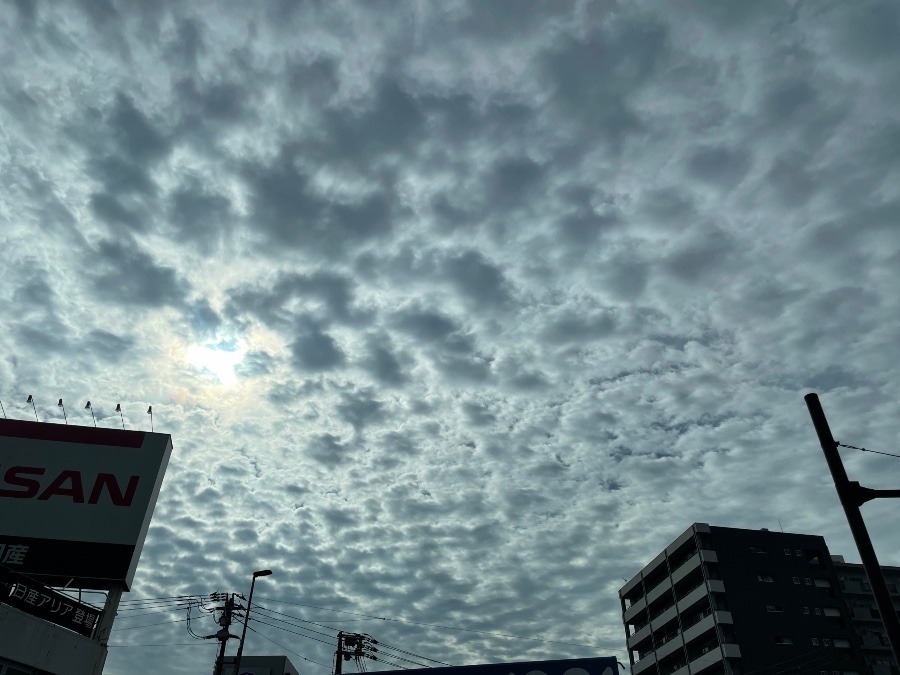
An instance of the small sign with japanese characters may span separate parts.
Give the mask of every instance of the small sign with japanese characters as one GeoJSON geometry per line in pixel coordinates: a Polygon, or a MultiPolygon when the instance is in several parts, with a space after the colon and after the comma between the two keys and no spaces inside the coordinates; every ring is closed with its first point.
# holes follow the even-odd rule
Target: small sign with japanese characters
{"type": "Polygon", "coordinates": [[[91,637],[95,626],[99,620],[101,610],[64,595],[11,570],[8,566],[0,564],[0,604],[6,604],[34,616],[76,632],[86,637],[91,637]]]}

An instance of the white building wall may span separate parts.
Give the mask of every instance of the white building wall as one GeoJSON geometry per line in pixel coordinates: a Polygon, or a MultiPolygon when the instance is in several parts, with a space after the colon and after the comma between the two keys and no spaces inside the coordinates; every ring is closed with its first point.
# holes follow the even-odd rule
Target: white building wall
{"type": "Polygon", "coordinates": [[[102,671],[107,652],[106,647],[95,641],[63,628],[24,613],[6,605],[0,605],[0,657],[57,675],[99,675],[102,671]]]}

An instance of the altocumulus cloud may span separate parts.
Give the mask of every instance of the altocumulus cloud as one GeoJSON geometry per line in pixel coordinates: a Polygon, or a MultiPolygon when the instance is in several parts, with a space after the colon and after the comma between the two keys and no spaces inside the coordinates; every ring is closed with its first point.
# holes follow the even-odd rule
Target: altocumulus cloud
{"type": "MultiPolygon", "coordinates": [[[[149,597],[246,589],[251,570],[270,567],[276,574],[256,585],[262,607],[356,631],[451,664],[612,654],[626,660],[615,589],[692,521],[822,533],[837,553],[854,554],[801,398],[817,389],[842,441],[887,450],[896,436],[900,266],[897,93],[900,88],[900,11],[892,2],[579,2],[334,3],[10,3],[1,10],[3,68],[0,84],[0,393],[9,415],[26,419],[25,395],[35,393],[43,420],[62,422],[55,398],[93,400],[100,425],[119,424],[113,403],[122,401],[128,427],[145,428],[150,403],[157,429],[172,433],[176,447],[131,595],[149,597]],[[279,604],[281,600],[416,622],[404,624],[279,604]],[[579,646],[428,628],[428,623],[573,643],[579,646]]],[[[123,646],[187,642],[183,624],[121,614],[112,636],[109,673],[195,673],[212,666],[214,645],[164,648],[123,646]]],[[[263,635],[323,665],[334,647],[257,623],[247,651],[282,652],[263,635]]],[[[870,527],[884,560],[900,562],[900,542],[887,506],[873,504],[870,527]]],[[[897,473],[892,458],[849,455],[848,470],[866,484],[897,473]]],[[[199,633],[217,629],[205,615],[199,633]]]]}

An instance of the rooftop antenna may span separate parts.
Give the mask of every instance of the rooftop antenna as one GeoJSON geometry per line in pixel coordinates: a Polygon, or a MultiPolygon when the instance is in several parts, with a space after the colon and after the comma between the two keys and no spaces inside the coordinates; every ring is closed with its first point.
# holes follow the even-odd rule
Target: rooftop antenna
{"type": "Polygon", "coordinates": [[[123,430],[125,429],[124,420],[120,402],[118,403],[115,410],[120,413],[120,418],[122,422],[122,426],[123,430]]]}
{"type": "Polygon", "coordinates": [[[779,516],[779,518],[777,518],[779,523],[780,528],[782,533],[784,533],[784,529],[781,521],[779,516]]]}
{"type": "Polygon", "coordinates": [[[96,418],[95,418],[90,400],[88,400],[85,406],[85,409],[89,409],[91,412],[92,417],[94,424],[95,428],[97,426],[96,422],[96,418]]]}
{"type": "Polygon", "coordinates": [[[7,418],[5,411],[5,409],[2,404],[2,401],[0,401],[0,410],[2,410],[4,418],[7,418]]]}
{"type": "Polygon", "coordinates": [[[33,408],[36,422],[39,421],[38,418],[35,405],[32,394],[29,394],[26,400],[27,403],[31,403],[33,408]]]}
{"type": "Polygon", "coordinates": [[[149,406],[147,412],[150,416],[151,422],[151,432],[153,432],[153,415],[152,406],[153,405],[149,406]]]}
{"type": "Polygon", "coordinates": [[[63,411],[64,415],[65,424],[67,425],[67,416],[62,397],[58,401],[58,407],[61,407],[63,411]]]}

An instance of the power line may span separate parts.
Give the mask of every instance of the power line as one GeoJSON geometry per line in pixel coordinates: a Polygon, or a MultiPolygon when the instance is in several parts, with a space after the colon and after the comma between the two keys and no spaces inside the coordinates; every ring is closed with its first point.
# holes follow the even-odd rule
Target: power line
{"type": "Polygon", "coordinates": [[[126,616],[116,616],[120,620],[130,619],[153,614],[165,613],[169,613],[175,611],[180,611],[186,608],[185,607],[173,606],[173,607],[165,609],[156,610],[134,614],[130,614],[126,616]]]}
{"type": "Polygon", "coordinates": [[[382,641],[378,641],[378,645],[383,648],[387,648],[389,650],[411,655],[421,659],[442,665],[452,667],[452,664],[444,663],[431,658],[416,654],[393,646],[382,641]]]}
{"type": "Polygon", "coordinates": [[[330,666],[319,662],[302,655],[284,646],[248,625],[248,629],[284,650],[304,660],[326,668],[330,668],[330,666]]]}
{"type": "Polygon", "coordinates": [[[162,601],[170,601],[192,599],[200,599],[207,596],[199,594],[193,594],[191,595],[167,596],[152,598],[126,598],[121,600],[121,604],[140,603],[162,601]]]}
{"type": "Polygon", "coordinates": [[[114,645],[112,644],[106,645],[110,648],[123,648],[146,647],[159,647],[182,646],[204,646],[200,643],[196,642],[190,643],[175,643],[153,644],[128,644],[114,645]]]}
{"type": "Polygon", "coordinates": [[[170,624],[175,623],[182,623],[187,621],[189,619],[178,619],[170,621],[150,624],[145,624],[134,626],[129,626],[116,629],[120,631],[153,626],[170,624]]]}
{"type": "Polygon", "coordinates": [[[377,616],[346,610],[341,610],[271,598],[263,598],[265,601],[305,607],[360,616],[376,620],[429,627],[482,634],[491,636],[540,642],[544,643],[583,647],[592,649],[596,649],[596,645],[590,645],[514,635],[498,633],[488,631],[412,621],[395,618],[377,616]]]}
{"type": "MultiPolygon", "coordinates": [[[[284,620],[268,615],[272,614],[283,616],[306,623],[313,623],[313,625],[320,625],[290,615],[272,610],[260,605],[256,606],[257,611],[262,610],[262,615],[266,618],[290,625],[313,634],[319,635],[330,638],[335,638],[334,633],[325,633],[302,627],[290,621],[284,620]]],[[[410,660],[398,655],[401,653],[416,657],[424,660],[433,661],[442,665],[450,665],[397,648],[378,641],[379,647],[383,647],[389,652],[399,652],[388,654],[393,658],[420,666],[425,667],[430,667],[428,664],[410,660]]]]}
{"type": "Polygon", "coordinates": [[[323,640],[299,633],[288,629],[283,627],[261,621],[258,619],[254,618],[254,621],[260,624],[265,625],[272,627],[309,639],[326,644],[330,646],[331,642],[323,640]]]}
{"type": "MultiPolygon", "coordinates": [[[[310,623],[310,624],[325,628],[331,628],[326,626],[319,626],[319,624],[283,613],[272,610],[258,604],[254,608],[264,610],[264,611],[294,619],[303,623],[310,623]]],[[[310,629],[304,629],[309,631],[326,637],[333,638],[337,633],[324,633],[310,629]]]]}
{"type": "Polygon", "coordinates": [[[879,451],[867,449],[863,447],[860,447],[844,444],[837,442],[837,446],[845,448],[859,450],[859,451],[872,453],[896,458],[900,458],[900,454],[897,454],[879,451]]]}

